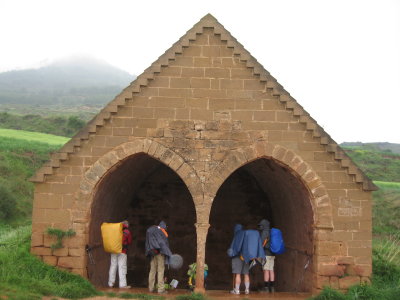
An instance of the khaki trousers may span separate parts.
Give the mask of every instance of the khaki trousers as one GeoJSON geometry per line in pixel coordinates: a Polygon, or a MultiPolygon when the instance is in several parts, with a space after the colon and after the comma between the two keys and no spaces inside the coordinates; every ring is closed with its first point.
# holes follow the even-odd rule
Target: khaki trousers
{"type": "Polygon", "coordinates": [[[165,259],[164,255],[158,254],[151,258],[150,268],[149,279],[149,291],[151,292],[155,291],[155,278],[157,272],[157,291],[162,293],[165,289],[164,282],[165,259]]]}

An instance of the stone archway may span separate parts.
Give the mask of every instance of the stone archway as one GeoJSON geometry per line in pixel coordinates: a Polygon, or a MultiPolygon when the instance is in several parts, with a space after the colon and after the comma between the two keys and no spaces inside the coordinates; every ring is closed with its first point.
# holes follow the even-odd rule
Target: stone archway
{"type": "MultiPolygon", "coordinates": [[[[199,186],[190,188],[191,183],[187,184],[187,175],[192,183],[196,181],[195,173],[177,154],[158,143],[150,140],[138,140],[121,145],[98,160],[85,174],[85,179],[81,187],[81,197],[87,196],[91,201],[91,206],[88,242],[91,246],[101,245],[100,226],[102,222],[118,222],[127,218],[131,224],[130,228],[134,237],[134,242],[128,253],[128,283],[133,282],[137,286],[147,286],[148,264],[144,255],[144,241],[146,228],[164,219],[173,233],[170,237],[171,250],[182,255],[186,263],[193,263],[196,259],[196,213],[193,192],[198,190],[199,186]],[[92,189],[85,189],[88,185],[92,189]]],[[[108,277],[109,255],[103,251],[101,247],[96,247],[92,252],[96,265],[88,264],[88,278],[97,285],[105,285],[108,277]]],[[[176,272],[170,272],[170,276],[176,278],[182,283],[186,281],[186,268],[176,272]]]]}
{"type": "MultiPolygon", "coordinates": [[[[229,288],[231,284],[230,261],[227,257],[226,252],[233,234],[233,224],[238,223],[243,223],[249,228],[255,228],[261,218],[268,218],[274,226],[280,228],[284,233],[287,246],[287,252],[279,257],[276,265],[278,290],[285,291],[305,291],[310,292],[315,285],[316,257],[314,250],[318,241],[317,236],[319,231],[332,230],[331,206],[330,200],[320,180],[312,168],[293,152],[281,146],[264,143],[259,143],[255,145],[232,151],[210,176],[216,181],[207,183],[215,189],[207,189],[209,196],[204,198],[209,200],[212,205],[210,216],[210,229],[207,240],[206,260],[210,268],[210,285],[213,280],[212,269],[226,270],[224,277],[219,270],[218,279],[211,288],[229,288]],[[219,249],[213,249],[213,240],[219,240],[219,249]],[[210,253],[220,253],[217,257],[210,253]]],[[[253,288],[262,283],[261,268],[257,275],[253,275],[253,288]]]]}

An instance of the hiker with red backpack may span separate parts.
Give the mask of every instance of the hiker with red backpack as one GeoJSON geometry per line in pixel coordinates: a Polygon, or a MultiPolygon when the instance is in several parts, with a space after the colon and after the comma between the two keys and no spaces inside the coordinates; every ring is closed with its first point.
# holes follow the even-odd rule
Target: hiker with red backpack
{"type": "Polygon", "coordinates": [[[270,228],[270,222],[266,219],[262,219],[258,225],[260,231],[261,239],[263,242],[263,246],[265,253],[265,263],[263,264],[264,282],[264,287],[260,290],[263,292],[271,293],[275,292],[275,274],[274,269],[275,255],[283,253],[285,250],[284,244],[281,231],[276,228],[270,228]]]}

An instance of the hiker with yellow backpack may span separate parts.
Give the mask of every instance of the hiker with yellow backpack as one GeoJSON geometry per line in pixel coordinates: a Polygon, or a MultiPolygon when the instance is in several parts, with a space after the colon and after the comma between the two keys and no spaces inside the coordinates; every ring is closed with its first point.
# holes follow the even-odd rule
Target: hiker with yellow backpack
{"type": "Polygon", "coordinates": [[[126,220],[120,223],[103,223],[101,226],[101,230],[103,241],[104,250],[109,253],[111,253],[111,260],[110,264],[108,286],[113,287],[115,283],[117,270],[118,268],[119,284],[119,288],[131,288],[131,286],[128,286],[126,278],[127,270],[127,255],[128,247],[132,242],[132,237],[130,232],[128,228],[130,224],[126,220]]]}

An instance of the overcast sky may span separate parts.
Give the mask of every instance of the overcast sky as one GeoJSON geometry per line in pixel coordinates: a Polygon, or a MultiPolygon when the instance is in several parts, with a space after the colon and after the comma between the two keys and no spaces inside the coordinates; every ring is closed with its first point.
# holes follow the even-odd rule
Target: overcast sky
{"type": "Polygon", "coordinates": [[[270,1],[202,0],[198,1],[182,0],[123,1],[55,0],[46,1],[0,0],[0,72],[20,68],[32,67],[55,58],[77,53],[83,53],[93,55],[133,74],[139,75],[207,13],[211,13],[285,88],[338,143],[345,141],[384,142],[400,143],[400,0],[329,1],[317,0],[313,1],[285,0],[270,1]]]}

